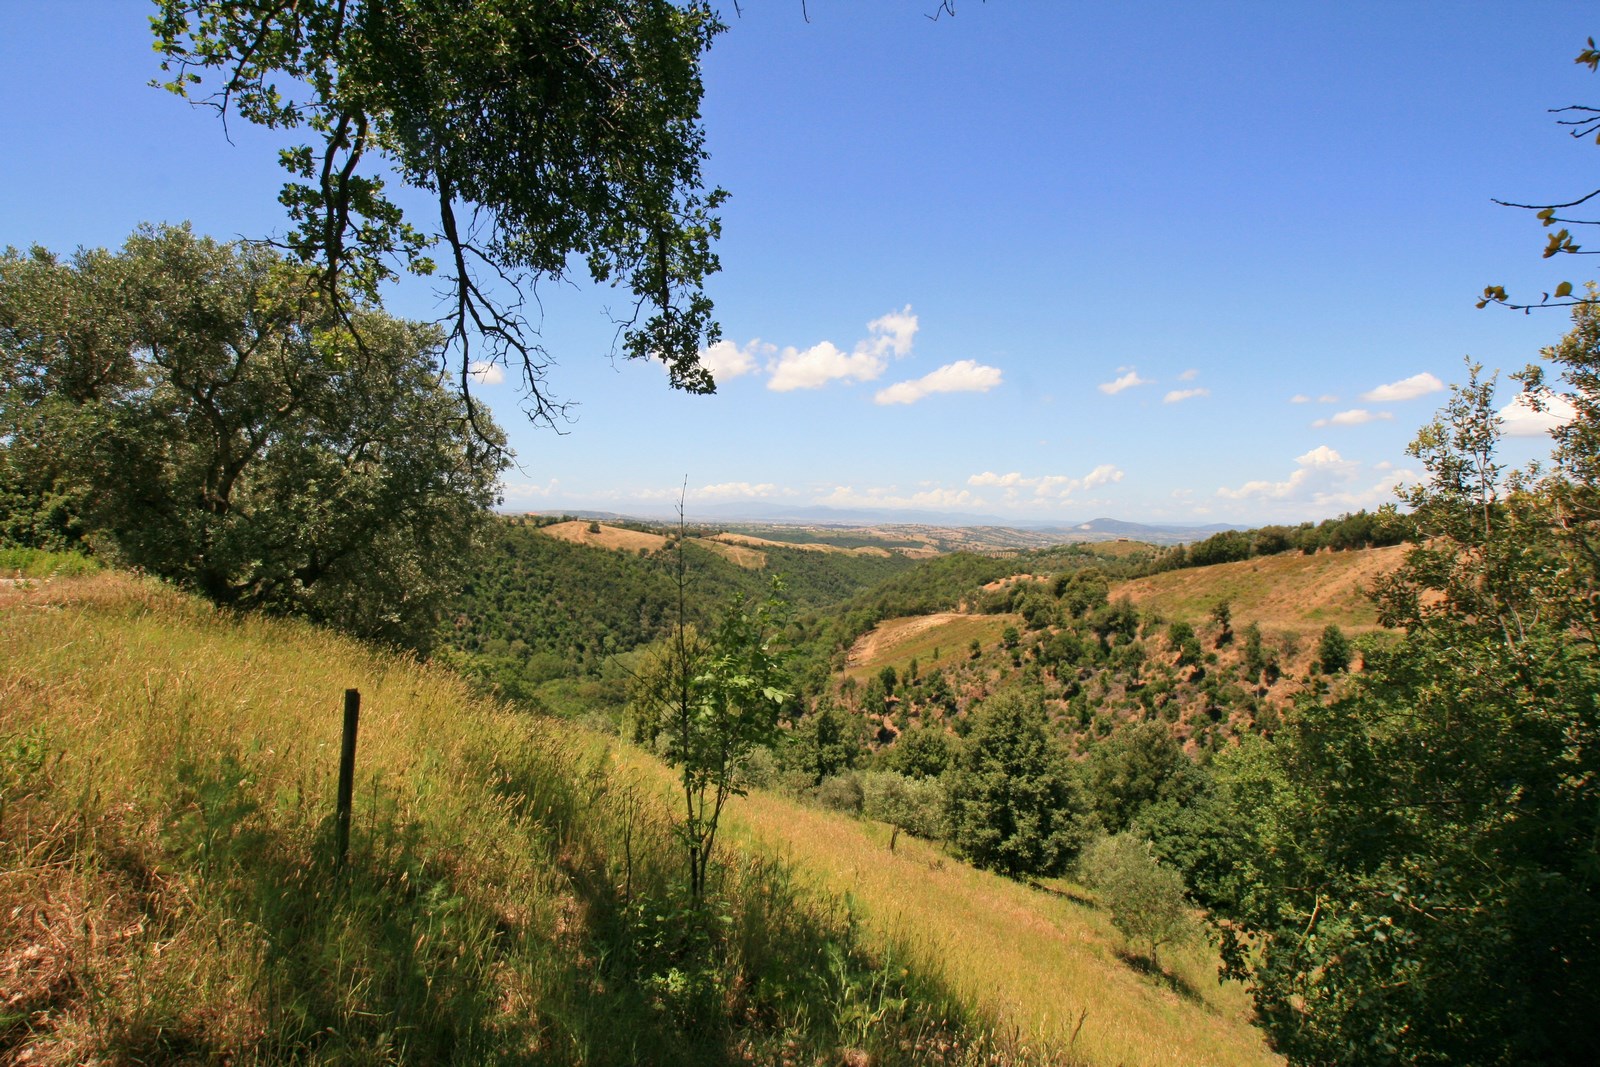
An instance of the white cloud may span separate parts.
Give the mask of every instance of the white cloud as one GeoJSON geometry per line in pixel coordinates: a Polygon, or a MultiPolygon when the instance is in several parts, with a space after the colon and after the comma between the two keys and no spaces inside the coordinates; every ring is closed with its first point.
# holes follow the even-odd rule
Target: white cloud
{"type": "Polygon", "coordinates": [[[1111,464],[1101,464],[1092,470],[1082,481],[1082,488],[1092,488],[1102,484],[1121,482],[1125,472],[1111,464]]]}
{"type": "Polygon", "coordinates": [[[1184,371],[1178,377],[1180,381],[1188,381],[1193,380],[1198,377],[1199,373],[1198,369],[1191,368],[1184,371]]]}
{"type": "Polygon", "coordinates": [[[981,474],[970,476],[967,484],[978,486],[1012,487],[1023,483],[1023,476],[1018,472],[1013,472],[1003,475],[999,475],[992,472],[985,472],[981,474]]]}
{"type": "Polygon", "coordinates": [[[1433,374],[1424,372],[1395,382],[1379,386],[1361,395],[1361,399],[1371,402],[1389,403],[1413,399],[1431,393],[1441,391],[1445,388],[1444,383],[1433,374]]]}
{"type": "Polygon", "coordinates": [[[1268,499],[1297,499],[1320,483],[1343,482],[1352,477],[1358,464],[1343,459],[1338,452],[1323,445],[1296,458],[1297,467],[1285,481],[1275,482],[1264,480],[1251,481],[1236,489],[1218,488],[1217,495],[1231,499],[1263,498],[1268,499]]]}
{"type": "Polygon", "coordinates": [[[777,486],[771,483],[727,482],[702,486],[692,494],[695,498],[718,499],[739,499],[764,498],[779,494],[777,486]]]}
{"type": "Polygon", "coordinates": [[[1535,437],[1547,434],[1570,421],[1576,414],[1572,404],[1566,398],[1547,390],[1541,398],[1541,405],[1545,410],[1539,411],[1535,409],[1527,393],[1519,393],[1497,413],[1502,421],[1502,431],[1506,436],[1519,437],[1535,437]]]}
{"type": "Polygon", "coordinates": [[[1322,394],[1317,398],[1317,402],[1323,404],[1335,404],[1339,402],[1339,396],[1332,394],[1322,394]]]}
{"type": "Polygon", "coordinates": [[[891,312],[868,323],[869,337],[858,342],[848,354],[829,341],[822,341],[804,350],[786,346],[766,367],[772,375],[768,382],[768,389],[781,392],[822,387],[832,380],[867,381],[877,379],[886,368],[890,357],[902,358],[910,353],[914,336],[918,328],[918,320],[908,304],[902,311],[891,312]]]}
{"type": "Polygon", "coordinates": [[[991,471],[969,476],[968,485],[1006,489],[1009,502],[1017,502],[1022,498],[1018,490],[1031,489],[1035,499],[1048,498],[1064,501],[1075,492],[1121,481],[1125,473],[1113,464],[1100,464],[1081,478],[1059,475],[1025,477],[1019,471],[1000,474],[991,471]]]}
{"type": "Polygon", "coordinates": [[[1330,426],[1353,426],[1381,420],[1389,420],[1393,418],[1392,412],[1371,412],[1365,409],[1352,409],[1340,412],[1328,418],[1316,420],[1312,423],[1313,427],[1320,428],[1330,426]]]}
{"type": "Polygon", "coordinates": [[[1284,481],[1254,480],[1236,488],[1221,487],[1216,492],[1216,496],[1233,500],[1254,500],[1286,504],[1303,515],[1306,508],[1328,511],[1375,507],[1393,501],[1396,486],[1415,478],[1410,470],[1383,470],[1375,482],[1364,481],[1362,464],[1343,458],[1337,451],[1323,445],[1295,458],[1296,467],[1284,481]]]}
{"type": "Polygon", "coordinates": [[[1002,371],[998,368],[979,364],[972,360],[960,360],[937,369],[918,379],[896,383],[878,392],[873,399],[878,405],[899,404],[911,404],[933,393],[971,392],[986,392],[1002,383],[1002,371]]]}
{"type": "Polygon", "coordinates": [[[469,376],[477,384],[496,385],[503,383],[505,376],[503,367],[499,364],[483,361],[475,361],[470,365],[469,376]]]}
{"type": "Polygon", "coordinates": [[[759,369],[758,356],[767,356],[776,351],[775,346],[754,339],[742,346],[727,340],[719,341],[700,352],[699,357],[701,364],[712,373],[714,379],[719,383],[752,373],[759,369]]]}
{"type": "Polygon", "coordinates": [[[1308,403],[1312,400],[1307,394],[1296,394],[1290,398],[1290,403],[1295,404],[1303,404],[1308,403]]]}
{"type": "Polygon", "coordinates": [[[1151,384],[1152,380],[1141,378],[1133,368],[1126,368],[1125,372],[1111,382],[1101,383],[1098,387],[1101,392],[1110,395],[1114,395],[1126,389],[1145,384],[1151,384]]]}
{"type": "Polygon", "coordinates": [[[900,312],[891,312],[868,323],[870,338],[866,343],[880,350],[887,348],[897,359],[910,353],[914,336],[919,328],[918,319],[908,303],[900,312]]]}
{"type": "Polygon", "coordinates": [[[549,497],[559,485],[558,479],[553,478],[543,486],[525,482],[503,483],[499,486],[501,498],[505,504],[534,502],[549,497]]]}
{"type": "Polygon", "coordinates": [[[1205,397],[1210,395],[1209,389],[1204,387],[1198,387],[1189,389],[1171,390],[1164,395],[1163,402],[1170,404],[1197,397],[1205,397]]]}

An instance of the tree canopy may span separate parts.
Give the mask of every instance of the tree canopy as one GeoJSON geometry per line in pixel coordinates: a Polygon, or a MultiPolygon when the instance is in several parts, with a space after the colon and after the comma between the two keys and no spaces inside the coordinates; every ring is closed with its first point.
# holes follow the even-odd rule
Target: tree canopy
{"type": "MultiPolygon", "coordinates": [[[[440,382],[440,330],[390,317],[355,297],[337,310],[301,268],[258,244],[221,244],[180,227],[136,232],[119,252],[85,249],[66,261],[41,248],[0,254],[0,499],[5,505],[0,539],[49,547],[86,540],[118,560],[191,585],[222,605],[299,612],[363,635],[414,645],[428,643],[436,614],[493,503],[500,463],[484,456],[466,430],[464,402],[440,382]]],[[[477,432],[496,444],[499,432],[484,418],[477,432]]]]}
{"type": "Polygon", "coordinates": [[[1580,415],[1561,435],[1554,472],[1506,475],[1495,456],[1499,429],[1491,385],[1476,369],[1412,446],[1429,475],[1410,495],[1422,539],[1379,591],[1383,620],[1405,632],[1393,647],[1375,647],[1363,674],[1331,705],[1307,702],[1273,741],[1222,761],[1223,792],[1233,803],[1233,891],[1223,906],[1232,972],[1251,981],[1263,1026],[1291,1062],[1320,1064],[1585,1062],[1592,1054],[1593,1019],[1600,1008],[1600,657],[1592,449],[1594,400],[1594,308],[1580,307],[1574,334],[1547,353],[1564,372],[1580,415]]]}
{"type": "Polygon", "coordinates": [[[292,225],[283,244],[296,260],[318,267],[324,288],[340,309],[354,299],[375,300],[381,285],[401,271],[440,275],[448,308],[444,331],[465,396],[474,362],[509,362],[521,372],[529,417],[548,422],[564,407],[546,385],[550,356],[540,342],[536,290],[539,281],[566,279],[579,262],[593,280],[626,288],[630,305],[615,315],[625,356],[662,359],[676,388],[709,393],[715,386],[697,353],[719,336],[702,282],[719,267],[710,246],[720,230],[715,211],[725,193],[703,189],[700,58],[723,25],[703,0],[302,0],[160,0],[152,24],[169,90],[230,116],[275,129],[305,131],[306,141],[280,152],[288,177],[280,195],[292,225]],[[433,205],[425,222],[386,191],[391,177],[426,195],[433,205]]]}

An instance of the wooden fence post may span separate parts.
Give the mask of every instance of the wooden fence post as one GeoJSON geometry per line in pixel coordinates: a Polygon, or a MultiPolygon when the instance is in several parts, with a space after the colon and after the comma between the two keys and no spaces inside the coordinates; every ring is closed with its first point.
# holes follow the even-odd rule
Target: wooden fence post
{"type": "Polygon", "coordinates": [[[340,761],[336,816],[336,864],[339,869],[343,869],[347,858],[353,799],[355,753],[360,704],[360,695],[358,689],[350,688],[345,690],[342,745],[340,761]]]}

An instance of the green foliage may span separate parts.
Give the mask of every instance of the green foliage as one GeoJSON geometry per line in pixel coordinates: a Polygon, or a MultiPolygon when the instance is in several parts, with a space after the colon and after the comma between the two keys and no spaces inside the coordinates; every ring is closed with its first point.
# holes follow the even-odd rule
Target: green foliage
{"type": "Polygon", "coordinates": [[[1224,599],[1217,602],[1209,612],[1209,616],[1219,629],[1217,643],[1219,647],[1231,642],[1233,637],[1231,605],[1228,600],[1224,599]]]}
{"type": "Polygon", "coordinates": [[[802,772],[813,787],[821,784],[825,779],[853,768],[865,749],[865,724],[862,718],[836,708],[831,700],[824,699],[796,724],[790,735],[786,750],[788,764],[802,772]]]}
{"type": "MultiPolygon", "coordinates": [[[[1291,1062],[1322,1064],[1583,1062],[1592,1055],[1592,1025],[1600,1006],[1600,723],[1594,694],[1600,690],[1591,522],[1567,509],[1592,491],[1579,456],[1557,455],[1558,470],[1541,485],[1502,476],[1496,453],[1498,422],[1492,387],[1475,368],[1412,447],[1429,475],[1409,496],[1425,538],[1378,590],[1384,619],[1406,631],[1394,646],[1374,650],[1365,673],[1331,706],[1305,705],[1285,722],[1272,743],[1219,763],[1234,834],[1225,859],[1235,870],[1223,934],[1232,972],[1250,980],[1263,1026],[1291,1062]]],[[[1579,395],[1595,396],[1581,375],[1573,375],[1579,395]]]]}
{"type": "MultiPolygon", "coordinates": [[[[0,485],[11,499],[22,498],[24,521],[8,520],[7,535],[48,547],[80,538],[124,562],[192,586],[224,606],[301,613],[357,634],[420,647],[428,644],[437,615],[484,524],[502,463],[468,438],[463,401],[439,383],[441,335],[435,327],[393,319],[360,302],[336,308],[306,273],[262,246],[220,244],[181,227],[140,229],[119,252],[81,251],[66,263],[42,249],[0,255],[0,485]]],[[[475,439],[498,448],[498,430],[480,414],[475,439]]]]}
{"type": "Polygon", "coordinates": [[[1351,645],[1341,629],[1336,624],[1331,624],[1323,630],[1318,643],[1316,655],[1317,669],[1326,674],[1332,674],[1344,671],[1348,668],[1351,658],[1351,645]]]}
{"type": "Polygon", "coordinates": [[[315,265],[328,292],[373,300],[399,260],[416,275],[440,270],[450,291],[449,338],[458,349],[463,394],[471,359],[515,362],[529,393],[529,415],[548,420],[561,409],[543,391],[548,358],[521,309],[540,280],[565,280],[581,262],[593,280],[627,287],[633,306],[623,322],[622,349],[629,358],[660,358],[674,386],[707,393],[715,387],[697,352],[719,336],[702,282],[719,267],[710,248],[721,227],[714,213],[725,193],[703,191],[700,57],[723,27],[706,3],[600,0],[553,5],[457,0],[316,0],[286,5],[268,0],[160,0],[152,27],[170,91],[271,129],[309,131],[308,141],[279,152],[289,178],[279,195],[292,225],[285,242],[299,261],[315,265]],[[385,173],[423,194],[404,209],[385,189],[385,173]],[[421,229],[412,223],[421,203],[435,209],[421,229]]]}
{"type": "MultiPolygon", "coordinates": [[[[462,591],[453,604],[440,640],[463,653],[462,668],[506,696],[554,708],[567,678],[589,684],[607,678],[613,661],[666,636],[675,622],[677,598],[674,564],[677,549],[650,554],[603,550],[545,535],[532,524],[504,518],[491,524],[485,549],[464,563],[462,591]]],[[[783,576],[786,596],[799,607],[818,610],[912,565],[904,559],[768,548],[766,569],[750,571],[691,540],[681,546],[689,573],[685,604],[688,620],[703,629],[715,625],[719,610],[736,594],[760,598],[775,576],[783,576]]],[[[812,648],[828,644],[826,634],[799,635],[812,648]]],[[[604,704],[622,703],[609,686],[597,695],[604,704]]]]}
{"type": "Polygon", "coordinates": [[[864,795],[861,813],[867,817],[890,824],[916,836],[930,840],[942,840],[947,834],[947,804],[944,786],[938,778],[908,776],[889,770],[867,772],[860,777],[864,795]]]}
{"type": "Polygon", "coordinates": [[[886,665],[878,672],[877,677],[886,695],[894,695],[899,680],[895,668],[891,665],[886,665]]]}
{"type": "Polygon", "coordinates": [[[1197,928],[1180,873],[1158,861],[1148,842],[1131,833],[1097,837],[1084,850],[1078,862],[1079,876],[1111,912],[1113,923],[1133,945],[1145,947],[1151,964],[1159,968],[1158,949],[1163,945],[1183,942],[1194,936],[1197,928]]]}
{"type": "Polygon", "coordinates": [[[1252,682],[1257,681],[1268,667],[1268,659],[1263,647],[1261,630],[1255,622],[1251,622],[1244,630],[1243,655],[1243,665],[1246,676],[1252,682]]]}
{"type": "Polygon", "coordinates": [[[1168,647],[1177,653],[1177,665],[1182,666],[1193,666],[1199,662],[1203,654],[1193,627],[1188,622],[1176,621],[1168,625],[1166,638],[1168,647]]]}
{"type": "Polygon", "coordinates": [[[851,772],[826,778],[818,787],[815,794],[817,802],[826,809],[856,815],[862,814],[864,799],[863,785],[859,777],[851,772]]]}
{"type": "Polygon", "coordinates": [[[1359,511],[1314,524],[1307,522],[1294,527],[1271,525],[1251,530],[1226,530],[1187,546],[1178,546],[1161,554],[1140,569],[1141,575],[1182,568],[1207,566],[1296,551],[1309,555],[1323,549],[1340,551],[1400,544],[1416,536],[1411,516],[1401,514],[1390,504],[1375,512],[1359,511]]]}
{"type": "Polygon", "coordinates": [[[1036,700],[1014,692],[1004,692],[983,703],[947,778],[948,820],[953,848],[975,865],[1012,876],[1058,873],[1074,858],[1083,840],[1085,806],[1064,753],[1050,737],[1042,705],[1036,700]]]}
{"type": "Polygon", "coordinates": [[[34,548],[0,547],[0,577],[14,577],[34,579],[45,579],[55,577],[78,577],[98,572],[102,567],[95,559],[77,552],[58,552],[34,548]]]}
{"type": "Polygon", "coordinates": [[[1139,823],[1148,823],[1187,807],[1206,791],[1205,775],[1184,752],[1167,727],[1158,723],[1134,723],[1117,730],[1110,738],[1093,746],[1083,766],[1082,785],[1093,808],[1108,833],[1121,833],[1139,823]]]}
{"type": "Polygon", "coordinates": [[[941,726],[924,724],[903,732],[892,745],[881,752],[876,761],[876,766],[913,778],[938,778],[949,768],[952,758],[952,743],[950,737],[941,726]]]}
{"type": "Polygon", "coordinates": [[[684,808],[679,830],[689,861],[689,893],[697,903],[705,898],[710,860],[726,800],[745,791],[743,765],[753,751],[777,741],[779,707],[790,697],[782,657],[773,645],[783,603],[775,596],[752,609],[736,597],[715,632],[704,638],[683,624],[658,647],[635,683],[634,700],[644,734],[655,737],[666,759],[679,769],[684,808]]]}

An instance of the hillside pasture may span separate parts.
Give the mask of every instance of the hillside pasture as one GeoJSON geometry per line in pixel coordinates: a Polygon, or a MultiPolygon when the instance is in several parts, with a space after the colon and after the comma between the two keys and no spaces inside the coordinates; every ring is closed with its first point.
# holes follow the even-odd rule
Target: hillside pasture
{"type": "Polygon", "coordinates": [[[881,546],[867,545],[848,547],[817,541],[782,541],[746,534],[731,532],[723,532],[705,540],[711,543],[721,543],[758,548],[777,547],[824,553],[886,557],[892,554],[890,550],[881,546]]]}
{"type": "MultiPolygon", "coordinates": [[[[612,526],[604,523],[594,523],[598,530],[590,530],[591,523],[586,520],[573,520],[540,527],[540,532],[558,539],[595,548],[633,552],[655,553],[669,546],[672,539],[665,535],[612,526]]],[[[766,554],[748,545],[713,537],[691,539],[747,570],[761,570],[767,566],[766,554]]]]}
{"type": "MultiPolygon", "coordinates": [[[[817,895],[770,855],[726,847],[717,862],[718,934],[695,936],[685,918],[670,772],[647,755],[580,728],[473,698],[461,677],[294,622],[232,615],[150,582],[109,574],[0,589],[0,966],[0,1063],[627,1064],[923,1063],[933,1041],[968,1052],[991,1047],[998,1031],[906,967],[887,944],[868,945],[839,900],[817,895]],[[341,692],[352,685],[363,695],[348,863],[336,863],[331,820],[339,746],[341,692]]],[[[1006,1050],[1002,1060],[955,1054],[946,1063],[1041,1062],[1006,1050]]]]}
{"type": "Polygon", "coordinates": [[[937,846],[901,834],[890,852],[888,826],[809,808],[757,791],[729,807],[738,835],[782,856],[821,893],[850,900],[854,914],[879,942],[899,946],[907,966],[931,971],[961,999],[978,1005],[985,1016],[1003,1020],[1016,1043],[1043,1059],[1070,1049],[1064,1062],[1142,1067],[1248,1067],[1281,1063],[1250,1023],[1251,1009],[1247,990],[1234,983],[1218,984],[1215,952],[1204,939],[1162,955],[1171,978],[1162,981],[1129,966],[1119,954],[1124,944],[1104,911],[1082,890],[1064,881],[1033,887],[950,860],[937,846]]]}
{"type": "Polygon", "coordinates": [[[1374,549],[1309,554],[1289,553],[1203,567],[1180,569],[1117,584],[1110,590],[1112,598],[1127,596],[1142,612],[1153,611],[1169,619],[1201,623],[1220,600],[1229,601],[1235,627],[1250,622],[1280,630],[1311,633],[1334,623],[1350,632],[1368,632],[1381,629],[1368,591],[1379,577],[1397,568],[1408,548],[1400,545],[1374,549]]]}
{"type": "Polygon", "coordinates": [[[936,613],[886,620],[858,639],[848,654],[846,674],[861,680],[889,665],[901,672],[908,670],[911,659],[916,659],[921,672],[968,658],[970,642],[976,638],[984,646],[997,644],[1006,626],[1022,626],[1021,616],[1013,614],[979,615],[964,613],[936,613]]]}

